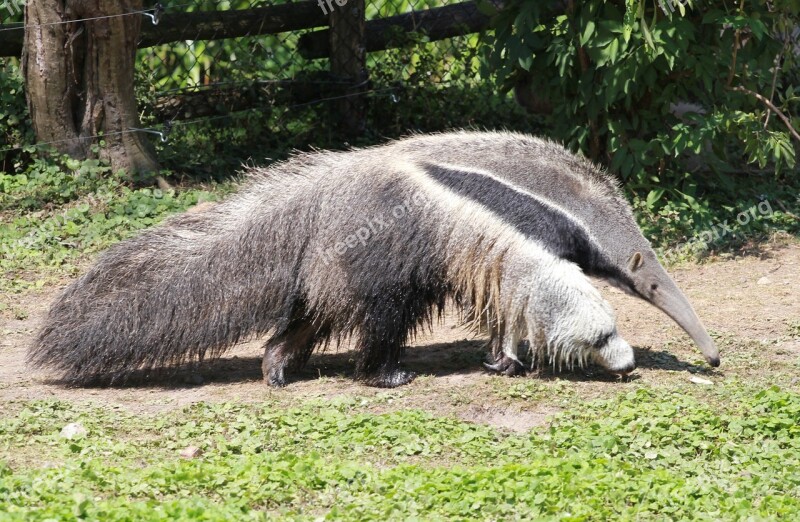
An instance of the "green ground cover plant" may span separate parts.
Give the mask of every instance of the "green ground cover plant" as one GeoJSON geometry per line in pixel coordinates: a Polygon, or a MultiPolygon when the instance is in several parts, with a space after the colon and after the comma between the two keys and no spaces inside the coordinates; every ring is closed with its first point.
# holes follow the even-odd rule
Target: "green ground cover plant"
{"type": "Polygon", "coordinates": [[[294,406],[269,401],[259,404],[201,404],[164,414],[128,413],[94,405],[47,401],[15,403],[0,418],[0,520],[163,520],[168,519],[203,520],[320,519],[455,520],[478,519],[623,520],[692,519],[701,520],[780,519],[800,511],[800,394],[773,386],[759,389],[731,380],[709,392],[628,385],[613,398],[577,404],[528,434],[513,434],[411,409],[379,414],[369,410],[392,393],[370,399],[348,394],[331,401],[305,400],[294,406]],[[88,433],[70,440],[59,434],[64,424],[82,422],[88,433]],[[179,458],[180,449],[192,445],[203,451],[192,459],[179,458]]]}
{"type": "Polygon", "coordinates": [[[0,271],[0,291],[14,291],[43,286],[46,282],[76,272],[80,264],[90,256],[137,231],[155,224],[171,213],[182,211],[199,202],[213,200],[225,192],[225,187],[198,185],[163,190],[158,188],[134,186],[124,173],[112,173],[108,166],[96,160],[78,161],[66,158],[35,159],[24,171],[16,173],[0,172],[0,271]]]}

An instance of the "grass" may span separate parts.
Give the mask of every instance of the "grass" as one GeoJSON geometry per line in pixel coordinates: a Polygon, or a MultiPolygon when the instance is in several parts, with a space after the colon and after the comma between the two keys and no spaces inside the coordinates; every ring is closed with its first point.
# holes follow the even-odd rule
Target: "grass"
{"type": "Polygon", "coordinates": [[[681,392],[642,386],[626,387],[613,398],[580,403],[554,417],[550,425],[521,436],[412,409],[379,414],[369,411],[371,399],[352,395],[325,402],[300,400],[296,408],[281,403],[247,404],[200,404],[166,414],[133,414],[102,407],[53,401],[14,403],[0,419],[0,520],[232,520],[287,519],[386,520],[547,519],[559,520],[774,519],[796,516],[800,508],[800,394],[776,387],[754,389],[733,380],[709,391],[681,392]],[[72,422],[82,422],[89,434],[70,441],[60,436],[61,427],[72,422]],[[179,458],[181,448],[197,445],[203,453],[195,459],[179,458]]]}
{"type": "Polygon", "coordinates": [[[182,211],[199,202],[216,199],[230,189],[230,185],[198,185],[170,190],[133,186],[123,174],[113,174],[108,167],[95,160],[80,162],[67,158],[57,161],[41,160],[33,163],[25,172],[11,174],[0,172],[0,274],[0,292],[14,292],[41,287],[64,276],[73,275],[79,270],[79,265],[98,252],[146,227],[152,226],[171,214],[182,211]]]}

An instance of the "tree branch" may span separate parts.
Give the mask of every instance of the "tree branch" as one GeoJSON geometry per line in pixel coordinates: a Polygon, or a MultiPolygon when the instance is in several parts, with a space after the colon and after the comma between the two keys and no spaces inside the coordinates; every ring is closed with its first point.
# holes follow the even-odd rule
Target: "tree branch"
{"type": "Polygon", "coordinates": [[[740,86],[730,88],[735,91],[742,92],[754,97],[763,103],[767,108],[775,113],[784,123],[794,138],[800,143],[800,133],[792,126],[791,122],[786,115],[764,96],[760,94],[740,86]]]}

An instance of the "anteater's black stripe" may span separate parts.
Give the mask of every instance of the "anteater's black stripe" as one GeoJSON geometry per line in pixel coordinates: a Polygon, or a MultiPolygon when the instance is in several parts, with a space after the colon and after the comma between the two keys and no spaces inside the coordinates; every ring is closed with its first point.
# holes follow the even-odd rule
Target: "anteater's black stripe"
{"type": "Polygon", "coordinates": [[[575,263],[588,275],[618,279],[633,286],[631,281],[620,269],[613,265],[607,257],[592,240],[584,227],[560,208],[549,205],[532,195],[515,190],[510,186],[490,176],[473,171],[432,164],[426,164],[422,166],[429,176],[452,191],[483,206],[529,238],[540,244],[552,254],[575,263]]]}

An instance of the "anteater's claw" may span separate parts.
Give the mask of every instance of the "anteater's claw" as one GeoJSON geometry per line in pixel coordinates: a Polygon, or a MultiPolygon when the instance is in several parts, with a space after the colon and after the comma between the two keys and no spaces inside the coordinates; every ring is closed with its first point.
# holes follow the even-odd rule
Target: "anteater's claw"
{"type": "Polygon", "coordinates": [[[484,363],[484,367],[491,372],[502,374],[508,376],[521,376],[527,374],[524,365],[519,361],[510,357],[503,355],[494,364],[484,363]]]}
{"type": "Polygon", "coordinates": [[[500,362],[498,362],[494,364],[489,364],[488,362],[484,362],[483,365],[486,369],[492,372],[498,373],[501,371],[501,367],[500,362]]]}

